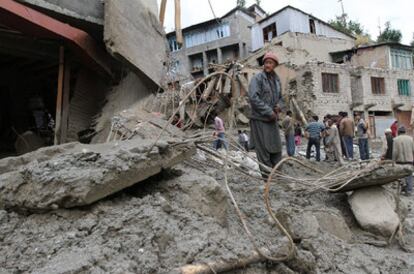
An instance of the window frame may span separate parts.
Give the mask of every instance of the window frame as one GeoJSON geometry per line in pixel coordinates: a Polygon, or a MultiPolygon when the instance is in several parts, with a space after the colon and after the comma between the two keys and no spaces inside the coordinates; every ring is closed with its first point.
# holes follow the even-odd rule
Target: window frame
{"type": "Polygon", "coordinates": [[[337,73],[323,72],[321,73],[322,83],[322,92],[325,94],[339,94],[340,92],[339,78],[339,74],[337,73]]]}
{"type": "Polygon", "coordinates": [[[411,83],[409,79],[397,79],[398,94],[399,96],[410,97],[411,95],[411,83]],[[407,90],[402,90],[405,89],[407,90]]]}
{"type": "Polygon", "coordinates": [[[374,95],[386,95],[385,84],[385,78],[383,77],[379,77],[371,76],[371,93],[374,95]],[[379,90],[376,89],[379,88],[379,90]]]}
{"type": "Polygon", "coordinates": [[[277,27],[276,22],[273,22],[262,29],[262,31],[264,43],[269,42],[276,37],[277,37],[277,27]],[[271,39],[267,39],[269,38],[269,33],[272,33],[272,35],[271,39]]]}
{"type": "Polygon", "coordinates": [[[316,34],[316,27],[315,20],[313,18],[309,18],[309,23],[310,33],[315,34],[316,34]]]}
{"type": "Polygon", "coordinates": [[[176,52],[180,50],[181,50],[182,46],[181,44],[181,46],[177,43],[176,38],[177,37],[170,37],[168,42],[169,42],[169,47],[171,52],[176,52]]]}
{"type": "Polygon", "coordinates": [[[410,70],[414,69],[413,58],[413,54],[409,51],[403,50],[401,49],[391,48],[390,52],[391,60],[391,68],[396,69],[401,69],[410,70]]]}

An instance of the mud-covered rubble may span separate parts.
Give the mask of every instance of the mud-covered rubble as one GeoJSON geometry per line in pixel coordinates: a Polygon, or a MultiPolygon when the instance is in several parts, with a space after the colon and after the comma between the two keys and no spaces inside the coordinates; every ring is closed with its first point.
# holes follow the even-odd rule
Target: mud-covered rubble
{"type": "Polygon", "coordinates": [[[147,130],[139,131],[128,140],[121,140],[100,144],[93,144],[89,145],[74,143],[42,149],[20,157],[0,160],[0,207],[21,210],[48,210],[60,208],[68,208],[90,204],[159,173],[163,169],[169,168],[189,158],[195,151],[195,145],[185,139],[183,133],[170,127],[175,134],[167,133],[153,146],[154,142],[161,131],[161,127],[153,122],[145,122],[139,125],[147,130]]]}
{"type": "MultiPolygon", "coordinates": [[[[173,169],[90,205],[79,208],[53,210],[47,213],[23,214],[9,210],[0,212],[0,273],[172,273],[184,265],[205,263],[220,260],[232,261],[250,256],[254,250],[242,227],[224,188],[222,165],[207,157],[201,161],[197,156],[173,169]]],[[[259,263],[229,273],[410,273],[414,270],[413,254],[405,252],[395,243],[390,246],[380,247],[365,243],[368,239],[380,241],[376,236],[363,232],[354,218],[347,202],[347,195],[343,193],[333,194],[317,192],[310,195],[286,190],[280,184],[273,184],[270,194],[274,210],[294,236],[298,256],[293,260],[278,264],[259,263]]],[[[260,247],[272,248],[274,254],[282,254],[287,241],[278,231],[270,219],[263,202],[264,183],[242,175],[233,170],[229,170],[229,184],[255,238],[256,244],[260,247]]],[[[405,238],[412,238],[414,214],[410,210],[404,222],[405,238]]],[[[412,207],[412,202],[405,197],[402,203],[409,202],[412,207]]]]}

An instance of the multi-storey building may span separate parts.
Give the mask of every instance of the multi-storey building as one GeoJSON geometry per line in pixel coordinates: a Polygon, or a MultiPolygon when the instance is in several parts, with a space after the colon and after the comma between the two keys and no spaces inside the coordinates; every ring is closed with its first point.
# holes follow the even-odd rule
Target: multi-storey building
{"type": "Polygon", "coordinates": [[[187,27],[182,30],[184,41],[183,45],[177,44],[175,33],[173,32],[167,34],[168,39],[171,52],[171,58],[173,61],[172,67],[175,79],[168,79],[171,81],[178,81],[192,77],[197,78],[208,74],[212,64],[220,64],[227,61],[246,57],[251,50],[251,37],[250,26],[265,16],[265,12],[256,4],[248,8],[236,7],[220,18],[211,20],[187,27]]]}

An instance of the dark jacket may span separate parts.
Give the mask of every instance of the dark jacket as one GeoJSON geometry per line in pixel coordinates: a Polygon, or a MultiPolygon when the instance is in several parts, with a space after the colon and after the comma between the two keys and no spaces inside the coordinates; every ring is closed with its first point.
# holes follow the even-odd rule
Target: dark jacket
{"type": "Polygon", "coordinates": [[[251,107],[251,112],[250,119],[263,121],[267,121],[271,116],[274,108],[278,105],[282,108],[284,105],[281,92],[281,85],[279,77],[275,72],[273,75],[273,79],[274,83],[272,84],[269,79],[266,73],[263,71],[253,77],[250,83],[248,96],[251,107]],[[276,87],[273,92],[272,87],[276,87]]]}

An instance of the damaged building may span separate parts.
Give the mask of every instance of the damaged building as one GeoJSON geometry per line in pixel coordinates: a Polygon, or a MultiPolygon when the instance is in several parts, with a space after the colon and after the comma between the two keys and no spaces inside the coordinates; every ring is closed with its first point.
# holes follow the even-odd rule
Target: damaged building
{"type": "Polygon", "coordinates": [[[158,9],[156,1],[106,1],[98,0],[88,1],[24,0],[20,1],[4,0],[0,2],[0,64],[1,70],[0,107],[0,155],[5,156],[25,153],[47,145],[78,141],[89,142],[95,134],[96,118],[100,116],[103,107],[108,104],[108,96],[119,91],[117,85],[122,85],[123,101],[109,103],[119,110],[156,91],[160,82],[163,71],[163,63],[166,56],[166,42],[163,31],[157,19],[158,9]],[[150,60],[136,41],[144,38],[150,42],[145,52],[154,52],[150,60]],[[128,8],[133,3],[134,13],[128,13],[128,8]],[[136,11],[140,12],[138,17],[136,11]]]}
{"type": "Polygon", "coordinates": [[[174,76],[168,82],[178,82],[184,80],[206,76],[214,70],[215,66],[231,61],[246,58],[252,50],[252,46],[250,36],[250,26],[260,19],[264,17],[266,13],[257,5],[253,5],[247,8],[237,7],[228,12],[220,18],[211,20],[187,27],[182,30],[184,39],[183,45],[179,45],[176,40],[175,32],[168,33],[167,36],[171,52],[171,68],[174,76]]]}
{"type": "Polygon", "coordinates": [[[248,82],[261,68],[263,55],[268,51],[272,51],[278,56],[280,64],[276,70],[280,77],[286,100],[296,98],[302,111],[309,118],[313,113],[322,117],[327,114],[336,114],[340,111],[351,113],[362,112],[369,121],[371,137],[379,137],[395,118],[411,130],[411,121],[413,100],[411,90],[413,79],[413,48],[397,43],[385,43],[357,46],[355,37],[335,29],[327,23],[310,14],[291,6],[287,6],[267,16],[256,5],[247,9],[236,8],[224,15],[219,22],[212,20],[183,29],[185,43],[181,46],[176,43],[174,33],[168,34],[171,53],[171,66],[168,82],[184,84],[216,71],[225,71],[234,73],[229,62],[224,66],[217,66],[227,61],[242,64],[242,69],[238,72],[246,77],[245,90],[248,82]],[[223,54],[223,50],[229,43],[235,45],[233,54],[223,54]],[[222,33],[227,37],[216,36],[222,33]],[[222,32],[220,28],[228,29],[222,32]]]}
{"type": "Polygon", "coordinates": [[[414,83],[414,77],[412,53],[413,48],[397,43],[384,43],[375,45],[359,47],[344,51],[331,53],[333,62],[311,62],[294,69],[293,76],[293,93],[297,92],[297,97],[301,99],[302,107],[308,111],[315,113],[321,116],[328,114],[337,114],[339,110],[351,113],[364,113],[369,120],[371,137],[380,137],[387,128],[396,120],[412,131],[412,110],[414,99],[410,88],[414,83]]]}

